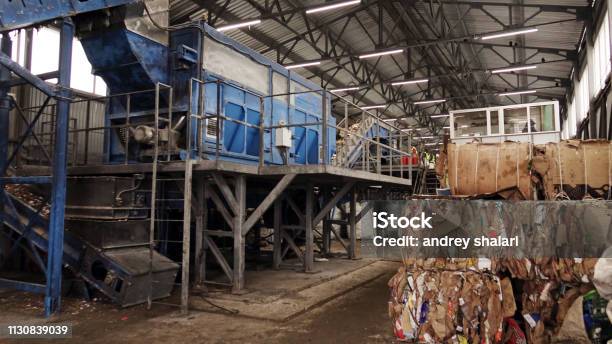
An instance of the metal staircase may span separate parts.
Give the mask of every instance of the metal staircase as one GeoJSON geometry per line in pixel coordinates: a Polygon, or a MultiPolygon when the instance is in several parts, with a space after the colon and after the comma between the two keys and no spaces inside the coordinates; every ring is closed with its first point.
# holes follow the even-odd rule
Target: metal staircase
{"type": "Polygon", "coordinates": [[[437,193],[436,189],[440,186],[435,170],[425,167],[419,171],[418,175],[416,180],[414,194],[423,195],[436,195],[437,193]]]}
{"type": "MultiPolygon", "coordinates": [[[[368,132],[372,129],[376,121],[374,117],[370,116],[366,116],[363,120],[348,128],[351,134],[346,134],[342,143],[338,142],[337,147],[337,152],[336,161],[339,166],[350,168],[354,166],[362,155],[365,140],[362,138],[368,136],[368,132]]],[[[344,120],[337,126],[342,126],[344,120]]]]}

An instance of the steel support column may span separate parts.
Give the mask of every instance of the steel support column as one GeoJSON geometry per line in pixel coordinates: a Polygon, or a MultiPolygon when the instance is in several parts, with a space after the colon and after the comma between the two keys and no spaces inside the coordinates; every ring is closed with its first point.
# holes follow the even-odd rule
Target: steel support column
{"type": "Polygon", "coordinates": [[[350,199],[349,212],[349,246],[348,253],[349,259],[356,259],[356,247],[357,243],[356,232],[356,210],[357,188],[354,186],[349,195],[350,199]]]}
{"type": "Polygon", "coordinates": [[[282,199],[279,198],[274,201],[274,215],[273,224],[274,228],[273,237],[274,242],[273,251],[273,269],[279,269],[282,259],[282,199]]]}
{"type": "MultiPolygon", "coordinates": [[[[8,162],[9,134],[9,130],[10,98],[8,94],[10,91],[10,86],[5,88],[0,88],[0,171],[5,171],[5,166],[8,162]]],[[[3,34],[1,42],[1,51],[8,56],[11,56],[12,50],[12,42],[8,33],[8,32],[3,34]]],[[[9,69],[1,65],[0,66],[0,84],[4,84],[11,79],[11,74],[9,69]]],[[[4,255],[3,251],[8,251],[10,248],[10,244],[5,236],[0,236],[0,256],[4,255]],[[8,241],[4,245],[4,240],[8,241]]],[[[0,196],[0,212],[4,211],[4,198],[0,196]]],[[[3,224],[0,220],[0,231],[3,231],[3,224]]],[[[0,188],[5,187],[0,182],[0,188]]],[[[9,259],[6,256],[4,258],[9,259]]]]}
{"type": "Polygon", "coordinates": [[[313,220],[314,187],[312,183],[307,183],[306,186],[305,224],[305,240],[304,267],[305,272],[312,272],[314,263],[314,236],[313,238],[314,226],[317,224],[313,220]]]}
{"type": "Polygon", "coordinates": [[[70,105],[69,99],[70,91],[72,45],[74,34],[74,25],[69,18],[64,18],[61,24],[60,41],[59,71],[58,86],[60,88],[57,103],[55,141],[53,165],[53,182],[51,198],[51,207],[49,227],[49,241],[46,280],[45,314],[49,316],[59,311],[61,304],[62,264],[64,232],[64,223],[66,191],[67,154],[70,105]]]}
{"type": "Polygon", "coordinates": [[[207,183],[202,178],[198,178],[195,183],[196,191],[195,196],[198,205],[195,214],[196,219],[195,236],[195,270],[194,283],[197,288],[201,287],[205,280],[206,245],[204,243],[204,232],[207,228],[208,209],[207,206],[207,183]]]}
{"type": "MultiPolygon", "coordinates": [[[[11,100],[8,94],[10,91],[10,87],[0,88],[0,171],[5,171],[5,165],[8,161],[9,135],[9,120],[11,100]]],[[[2,35],[1,48],[3,53],[10,57],[12,52],[12,42],[8,32],[7,32],[2,35]]],[[[0,66],[0,83],[3,84],[11,80],[11,73],[9,69],[1,65],[0,66]]]]}
{"type": "Polygon", "coordinates": [[[189,302],[189,292],[190,270],[190,249],[191,227],[191,214],[193,190],[192,187],[192,174],[193,170],[192,167],[193,161],[188,155],[188,160],[185,161],[185,176],[184,189],[183,230],[182,265],[181,288],[181,314],[188,314],[189,302]]]}
{"type": "Polygon", "coordinates": [[[234,243],[233,247],[234,251],[233,258],[233,275],[232,292],[239,292],[244,288],[245,282],[244,274],[245,272],[245,237],[243,234],[243,228],[245,224],[246,202],[246,178],[243,174],[236,177],[235,184],[235,197],[237,209],[234,215],[234,224],[233,233],[234,243]]]}

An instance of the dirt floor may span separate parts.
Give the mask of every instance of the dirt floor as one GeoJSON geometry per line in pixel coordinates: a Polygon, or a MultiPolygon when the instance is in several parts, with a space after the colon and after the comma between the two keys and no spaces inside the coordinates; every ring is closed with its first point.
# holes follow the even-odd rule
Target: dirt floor
{"type": "MultiPolygon", "coordinates": [[[[180,316],[175,313],[175,309],[156,304],[151,311],[142,306],[122,309],[101,301],[90,302],[74,299],[64,299],[64,310],[62,315],[50,322],[73,323],[73,338],[69,340],[51,340],[55,343],[69,342],[90,343],[241,343],[388,343],[393,342],[392,329],[387,313],[388,290],[386,284],[397,268],[395,263],[380,264],[380,273],[373,279],[368,280],[324,303],[318,304],[286,321],[276,321],[257,319],[241,315],[225,314],[220,310],[213,312],[192,311],[188,316],[180,316]]],[[[42,300],[39,296],[12,292],[0,293],[0,323],[41,324],[42,300]]],[[[0,339],[0,343],[40,343],[41,340],[18,340],[0,339]]]]}

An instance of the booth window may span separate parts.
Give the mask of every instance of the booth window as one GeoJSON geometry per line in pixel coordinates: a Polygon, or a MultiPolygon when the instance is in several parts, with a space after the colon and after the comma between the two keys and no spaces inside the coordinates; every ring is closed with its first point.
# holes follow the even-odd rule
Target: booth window
{"type": "Polygon", "coordinates": [[[487,120],[486,111],[476,111],[474,112],[466,112],[459,115],[454,116],[454,123],[456,136],[461,137],[470,137],[487,136],[487,120]]]}
{"type": "Polygon", "coordinates": [[[548,105],[534,106],[530,107],[531,132],[552,131],[556,129],[555,117],[554,110],[554,106],[551,104],[546,104],[548,105]]]}
{"type": "Polygon", "coordinates": [[[499,111],[495,110],[497,111],[490,111],[490,123],[491,133],[492,135],[499,134],[500,134],[499,127],[499,111]]]}
{"type": "Polygon", "coordinates": [[[504,120],[504,134],[511,134],[524,133],[528,132],[527,119],[527,108],[516,108],[514,109],[505,109],[503,114],[504,120]]]}

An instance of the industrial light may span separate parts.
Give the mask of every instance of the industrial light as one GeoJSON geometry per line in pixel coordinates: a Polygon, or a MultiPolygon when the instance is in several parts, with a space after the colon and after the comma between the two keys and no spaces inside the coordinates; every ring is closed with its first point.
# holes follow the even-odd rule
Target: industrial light
{"type": "Polygon", "coordinates": [[[358,90],[362,87],[355,86],[357,87],[350,87],[344,88],[332,89],[328,91],[334,93],[342,92],[358,90]]]}
{"type": "Polygon", "coordinates": [[[431,115],[430,118],[441,118],[448,117],[451,115],[447,114],[442,114],[440,115],[431,115]]]}
{"type": "Polygon", "coordinates": [[[432,136],[422,136],[419,138],[424,139],[433,139],[436,137],[432,136]]]}
{"type": "Polygon", "coordinates": [[[423,144],[426,146],[436,146],[442,144],[438,142],[439,143],[429,143],[423,144]]]}
{"type": "Polygon", "coordinates": [[[382,119],[383,122],[394,122],[398,119],[382,119]]]}
{"type": "Polygon", "coordinates": [[[537,90],[526,90],[524,91],[519,91],[511,92],[499,93],[498,96],[508,96],[517,95],[528,94],[532,94],[537,92],[537,90]]]}
{"type": "Polygon", "coordinates": [[[391,83],[391,85],[396,86],[400,85],[415,84],[427,82],[430,80],[426,78],[423,79],[419,79],[402,81],[395,82],[391,83]]]}
{"type": "Polygon", "coordinates": [[[439,99],[435,100],[429,100],[419,101],[412,103],[415,105],[421,105],[426,104],[441,103],[446,102],[446,99],[439,99]]]}
{"type": "Polygon", "coordinates": [[[346,1],[328,5],[326,5],[310,9],[305,12],[306,14],[310,14],[335,9],[352,5],[355,5],[361,3],[361,0],[352,0],[350,1],[346,1]]]}
{"type": "Polygon", "coordinates": [[[393,54],[400,53],[404,51],[403,49],[399,49],[395,50],[392,50],[374,53],[362,55],[359,56],[359,59],[363,59],[372,57],[376,57],[381,56],[393,54]]]}
{"type": "Polygon", "coordinates": [[[445,126],[443,127],[441,128],[443,129],[450,129],[450,126],[445,126]]]}
{"type": "Polygon", "coordinates": [[[533,69],[537,68],[537,65],[528,65],[524,66],[521,66],[505,68],[495,69],[490,72],[493,74],[495,74],[509,72],[525,70],[533,69]]]}
{"type": "Polygon", "coordinates": [[[378,105],[366,106],[360,108],[363,110],[373,109],[380,108],[384,108],[388,106],[385,104],[380,104],[382,105],[378,105]]]}
{"type": "Polygon", "coordinates": [[[283,66],[287,69],[291,69],[304,67],[317,65],[321,64],[321,61],[314,61],[312,62],[308,62],[283,66]]]}
{"type": "Polygon", "coordinates": [[[486,35],[481,37],[482,40],[486,40],[498,38],[511,36],[525,34],[536,32],[539,30],[536,28],[525,28],[527,29],[522,29],[516,30],[497,33],[486,35]]]}
{"type": "Polygon", "coordinates": [[[257,19],[258,20],[253,20],[245,22],[239,23],[223,26],[216,28],[216,30],[221,32],[225,31],[244,27],[254,25],[261,23],[261,20],[257,19]]]}

